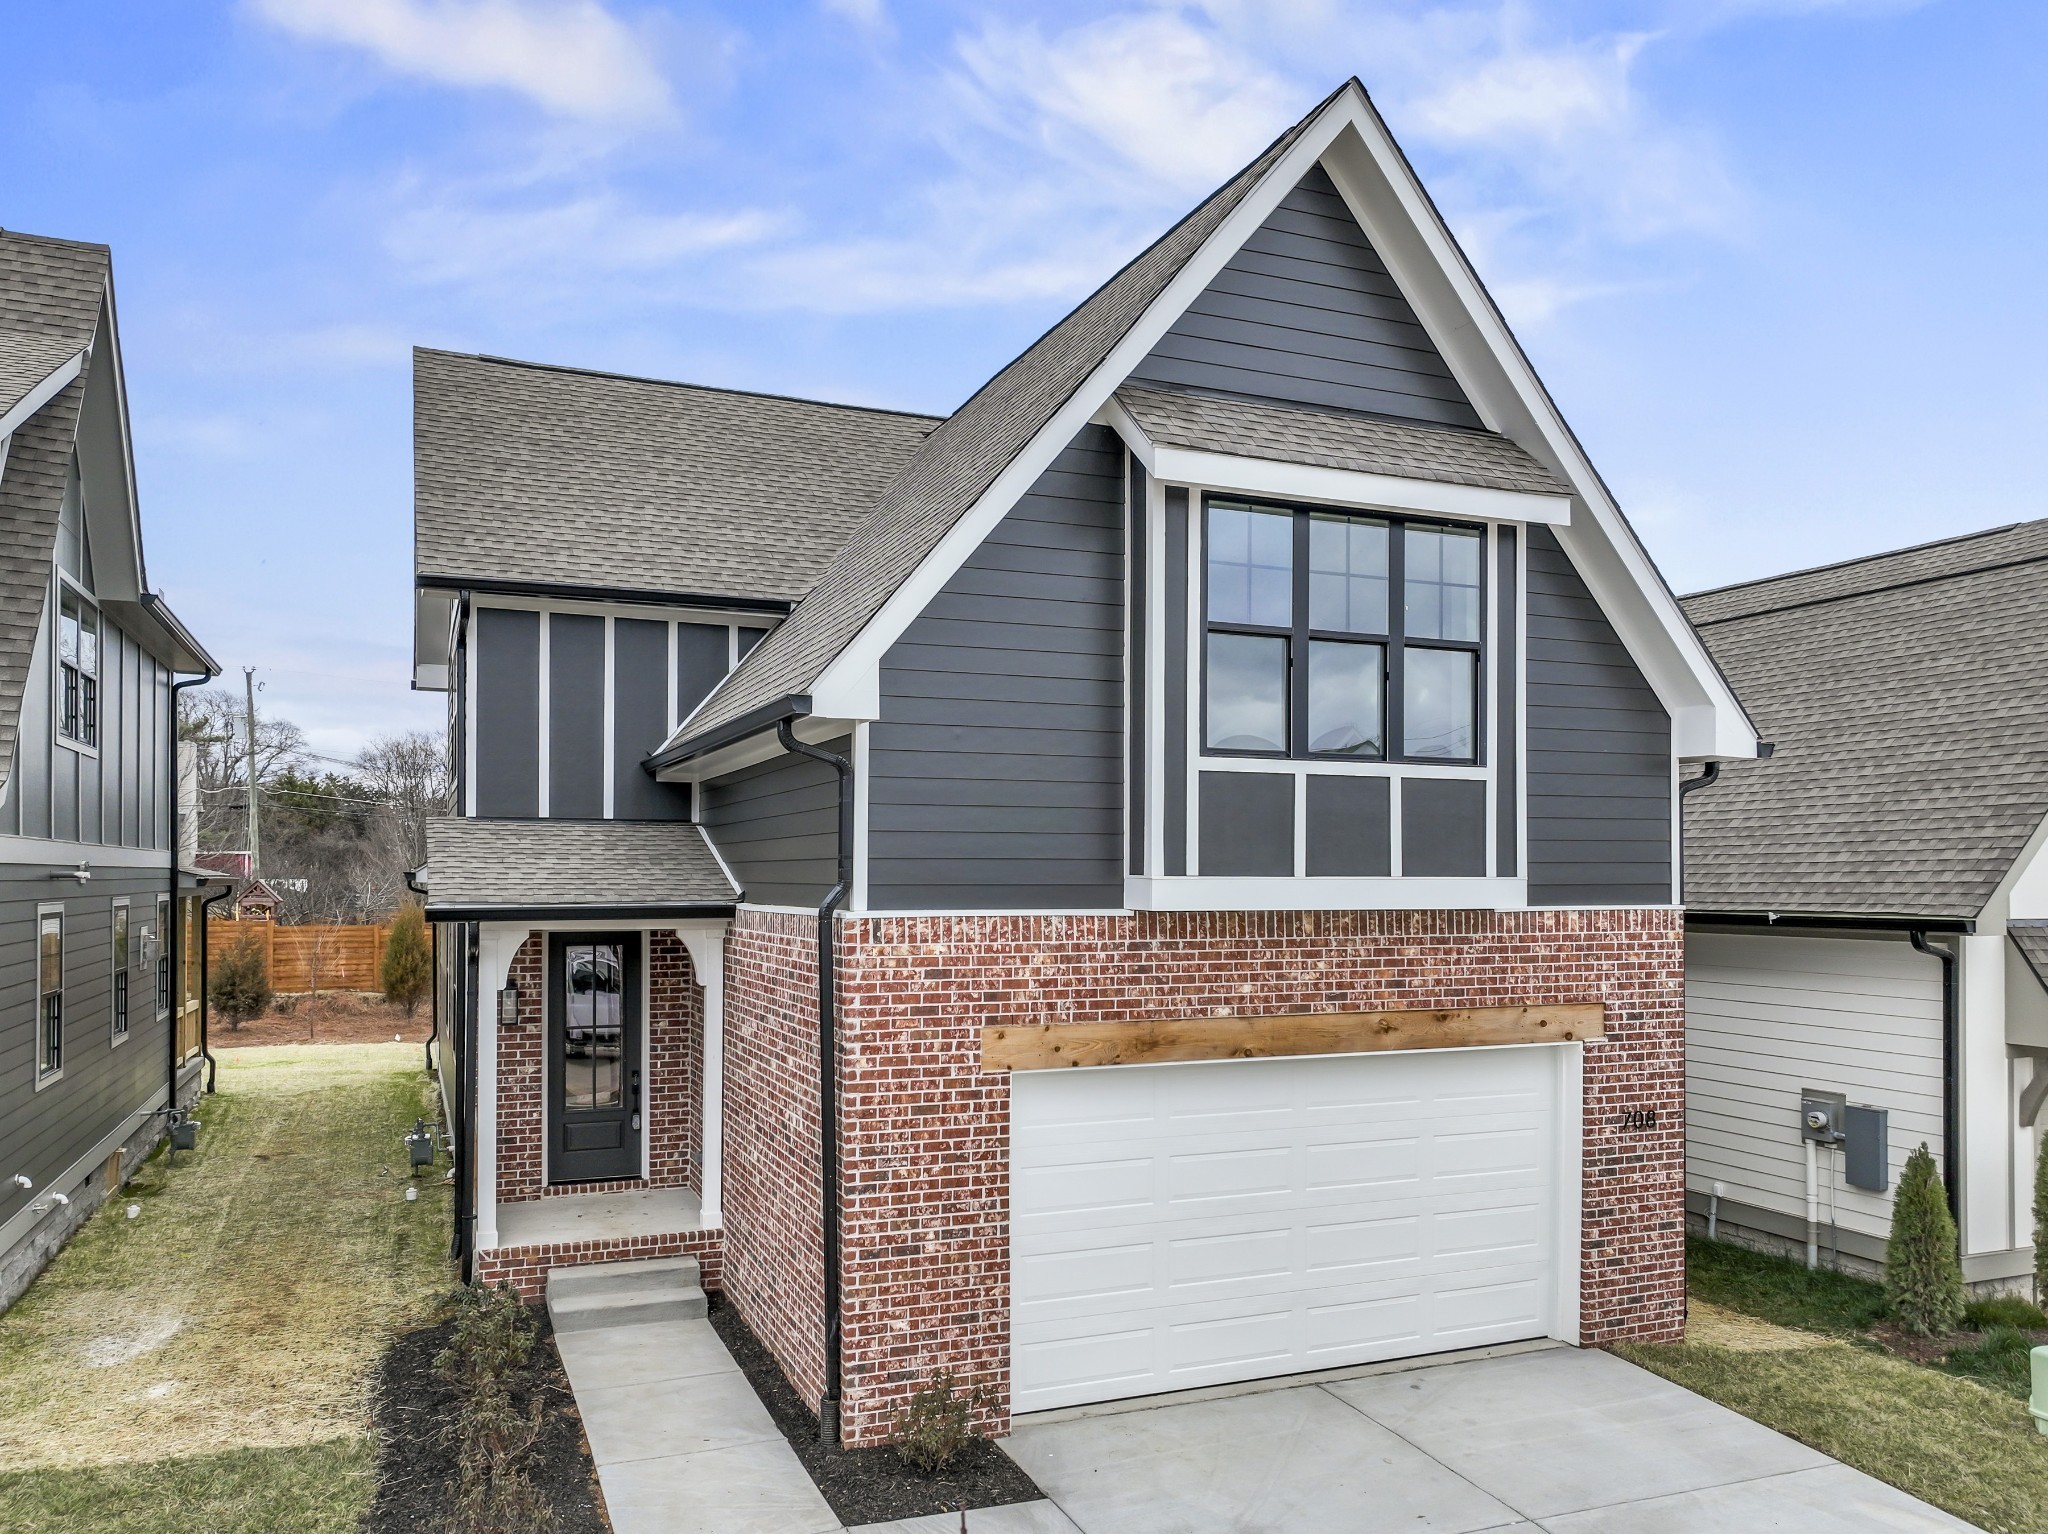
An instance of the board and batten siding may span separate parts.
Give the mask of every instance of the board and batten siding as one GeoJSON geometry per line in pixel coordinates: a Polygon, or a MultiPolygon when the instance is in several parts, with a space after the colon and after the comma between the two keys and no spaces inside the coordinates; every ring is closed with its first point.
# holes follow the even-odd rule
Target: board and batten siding
{"type": "Polygon", "coordinates": [[[1121,907],[1123,899],[1124,454],[1113,432],[1087,426],[1008,513],[886,654],[881,667],[882,718],[871,726],[868,751],[868,904],[871,909],[1013,910],[1121,907]]]}
{"type": "Polygon", "coordinates": [[[1326,172],[1317,165],[1297,185],[1130,375],[1136,379],[1306,405],[1338,408],[1474,429],[1483,423],[1326,172]]]}
{"type": "MultiPolygon", "coordinates": [[[[1722,1182],[1729,1200],[1805,1220],[1805,1149],[1799,1130],[1800,1093],[1804,1087],[1843,1092],[1850,1102],[1888,1109],[1890,1182],[1894,1190],[1911,1151],[1924,1142],[1940,1163],[1942,1147],[1941,971],[1938,962],[1913,950],[1906,940],[1694,932],[1686,942],[1687,1179],[1695,1196],[1722,1182]]],[[[1832,1185],[1841,1228],[1882,1240],[1888,1236],[1892,1195],[1847,1187],[1836,1153],[1822,1153],[1823,1187],[1832,1185]]]]}
{"type": "MultiPolygon", "coordinates": [[[[747,904],[815,908],[837,880],[838,775],[828,765],[804,756],[782,755],[701,785],[699,822],[728,865],[747,904]]],[[[844,756],[852,750],[849,738],[823,742],[822,749],[844,756]]]]}
{"type": "Polygon", "coordinates": [[[1674,902],[1671,733],[1668,715],[1549,527],[1534,524],[1527,529],[1526,765],[1528,898],[1532,905],[1666,905],[1674,902]]]}

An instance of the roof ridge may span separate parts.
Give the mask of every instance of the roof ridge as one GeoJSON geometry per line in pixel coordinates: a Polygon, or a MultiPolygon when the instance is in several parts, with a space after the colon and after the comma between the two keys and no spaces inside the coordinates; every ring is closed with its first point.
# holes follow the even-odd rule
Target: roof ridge
{"type": "Polygon", "coordinates": [[[1698,599],[1850,568],[2007,533],[2048,519],[2044,518],[2021,521],[1897,548],[1751,579],[1686,593],[1680,600],[1688,602],[1698,599]]]}
{"type": "Polygon", "coordinates": [[[824,408],[939,422],[948,418],[944,415],[888,407],[864,405],[782,393],[689,382],[565,364],[551,363],[484,353],[465,353],[442,348],[414,346],[414,353],[532,370],[648,384],[653,386],[816,406],[824,408]]]}
{"type": "MultiPolygon", "coordinates": [[[[1846,591],[1833,592],[1769,606],[1750,608],[1718,616],[1692,619],[1696,627],[1706,627],[1936,584],[2048,562],[2048,551],[2012,559],[1968,566],[1846,591]]],[[[2017,527],[2029,524],[2012,524],[2017,527]]]]}

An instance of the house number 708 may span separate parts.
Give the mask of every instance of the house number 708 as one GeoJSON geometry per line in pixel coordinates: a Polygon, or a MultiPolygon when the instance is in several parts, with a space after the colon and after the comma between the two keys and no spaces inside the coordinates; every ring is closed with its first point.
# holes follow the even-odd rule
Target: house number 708
{"type": "Polygon", "coordinates": [[[1618,1115],[1617,1126],[1624,1130],[1645,1130],[1657,1128],[1658,1110],[1652,1108],[1627,1110],[1618,1115]]]}

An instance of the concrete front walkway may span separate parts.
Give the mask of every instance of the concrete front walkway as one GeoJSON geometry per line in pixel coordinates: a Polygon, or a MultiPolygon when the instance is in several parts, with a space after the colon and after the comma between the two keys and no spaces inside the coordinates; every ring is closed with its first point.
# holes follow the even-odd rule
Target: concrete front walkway
{"type": "MultiPolygon", "coordinates": [[[[1035,1477],[1048,1500],[969,1513],[969,1534],[1482,1534],[1967,1534],[1969,1525],[1611,1355],[1557,1347],[1458,1362],[1351,1371],[1342,1379],[1207,1392],[1154,1404],[1128,1403],[1024,1418],[1004,1448],[1035,1477]]],[[[558,1335],[616,1534],[838,1534],[840,1525],[708,1323],[699,1319],[558,1335]]],[[[857,1534],[958,1534],[957,1513],[863,1528],[857,1534]]]]}

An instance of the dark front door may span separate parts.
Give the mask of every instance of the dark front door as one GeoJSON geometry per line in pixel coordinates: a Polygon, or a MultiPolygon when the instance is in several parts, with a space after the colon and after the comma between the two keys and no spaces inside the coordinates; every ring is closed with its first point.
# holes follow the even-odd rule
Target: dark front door
{"type": "Polygon", "coordinates": [[[550,1181],[555,1183],[636,1178],[641,1175],[640,939],[637,934],[567,934],[552,935],[549,950],[550,1181]]]}

